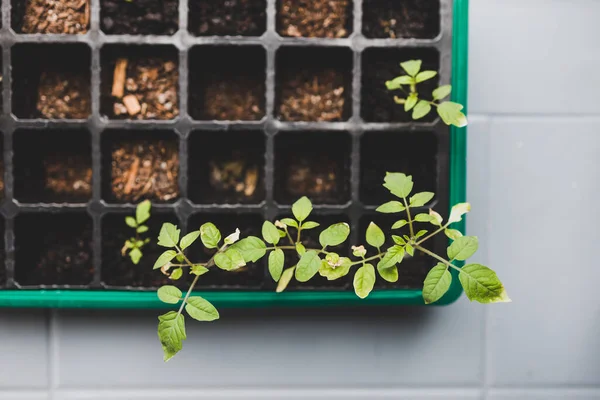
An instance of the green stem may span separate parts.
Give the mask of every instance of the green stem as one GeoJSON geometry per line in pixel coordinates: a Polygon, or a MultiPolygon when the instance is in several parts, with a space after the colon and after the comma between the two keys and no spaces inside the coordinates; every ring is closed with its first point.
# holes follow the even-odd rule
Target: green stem
{"type": "Polygon", "coordinates": [[[294,243],[293,239],[288,230],[288,228],[286,225],[285,230],[286,234],[288,238],[289,239],[291,244],[293,245],[294,243]]]}
{"type": "Polygon", "coordinates": [[[429,235],[425,237],[416,243],[416,245],[419,245],[423,243],[427,240],[431,238],[440,233],[447,228],[448,224],[442,226],[437,230],[429,235]]]}
{"type": "Polygon", "coordinates": [[[373,261],[377,259],[383,258],[385,256],[386,252],[385,252],[377,255],[366,258],[361,259],[363,260],[356,261],[351,263],[351,267],[352,266],[369,262],[369,261],[373,261]]]}
{"type": "Polygon", "coordinates": [[[434,253],[421,246],[417,244],[414,248],[424,253],[441,262],[451,268],[456,270],[460,272],[460,268],[459,268],[455,266],[450,262],[434,253]]]}
{"type": "Polygon", "coordinates": [[[409,206],[407,200],[406,202],[406,198],[403,198],[403,201],[406,209],[409,226],[411,239],[412,238],[414,238],[414,231],[413,224],[412,220],[409,206]]]}

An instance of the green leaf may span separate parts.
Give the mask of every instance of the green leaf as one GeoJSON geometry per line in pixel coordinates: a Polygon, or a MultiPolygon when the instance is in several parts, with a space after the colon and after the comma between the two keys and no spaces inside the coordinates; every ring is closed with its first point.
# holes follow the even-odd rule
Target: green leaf
{"type": "Polygon", "coordinates": [[[262,229],[262,235],[265,241],[268,243],[276,245],[279,242],[280,238],[279,231],[274,224],[269,221],[265,221],[263,224],[262,229]]]}
{"type": "Polygon", "coordinates": [[[460,269],[459,279],[467,297],[472,301],[477,301],[485,304],[489,303],[508,302],[512,302],[508,296],[504,287],[494,271],[480,264],[469,264],[460,269]]]}
{"type": "Polygon", "coordinates": [[[405,239],[401,237],[396,235],[392,235],[392,238],[396,244],[404,246],[406,244],[406,240],[405,239]]]}
{"type": "Polygon", "coordinates": [[[174,311],[171,311],[158,317],[159,321],[158,326],[158,338],[161,343],[164,355],[164,362],[168,361],[182,349],[182,341],[186,339],[185,324],[184,316],[174,311]]]}
{"type": "Polygon", "coordinates": [[[178,254],[175,259],[180,263],[181,263],[185,262],[185,258],[183,254],[178,254]]]}
{"type": "Polygon", "coordinates": [[[138,226],[136,230],[137,233],[144,233],[148,231],[149,230],[148,226],[144,225],[140,226],[138,226]]]}
{"type": "Polygon", "coordinates": [[[280,222],[288,226],[295,227],[293,228],[298,228],[298,223],[294,220],[290,218],[285,218],[280,221],[280,222]]]}
{"type": "Polygon", "coordinates": [[[386,81],[385,85],[388,90],[396,90],[400,89],[402,85],[409,85],[414,83],[414,78],[404,75],[400,76],[388,81],[386,81]]]}
{"type": "Polygon", "coordinates": [[[396,245],[389,248],[388,249],[383,258],[379,261],[378,265],[378,269],[381,268],[383,269],[392,267],[399,263],[401,263],[404,257],[405,251],[403,247],[399,245],[396,245]]]}
{"type": "Polygon", "coordinates": [[[125,216],[125,221],[128,226],[132,228],[136,228],[137,227],[137,223],[134,217],[128,216],[126,218],[125,216]]]}
{"type": "Polygon", "coordinates": [[[177,280],[181,278],[183,274],[183,272],[182,268],[177,268],[175,269],[174,269],[169,278],[172,280],[177,280]]]}
{"type": "Polygon", "coordinates": [[[246,263],[251,262],[256,262],[266,254],[266,245],[259,237],[250,236],[239,241],[230,247],[230,249],[234,249],[240,252],[241,255],[246,263]]]}
{"type": "Polygon", "coordinates": [[[234,232],[226,237],[224,240],[224,242],[226,245],[230,245],[236,243],[239,239],[240,235],[240,231],[239,228],[236,228],[235,232],[234,232]]]}
{"type": "Polygon", "coordinates": [[[306,251],[305,246],[301,243],[297,242],[295,246],[296,247],[296,251],[299,256],[302,256],[306,251]]]}
{"type": "Polygon", "coordinates": [[[383,232],[375,223],[371,222],[368,227],[366,231],[366,240],[368,244],[376,248],[380,248],[385,242],[385,236],[383,232]]]}
{"type": "Polygon", "coordinates": [[[182,238],[180,242],[180,246],[181,250],[183,250],[187,248],[197,240],[200,235],[200,231],[193,231],[182,238]]]}
{"type": "Polygon", "coordinates": [[[321,265],[321,260],[317,252],[313,250],[310,250],[303,254],[300,259],[297,265],[295,273],[295,278],[300,282],[306,282],[310,280],[318,272],[321,265]]]}
{"type": "Polygon", "coordinates": [[[372,264],[366,264],[358,269],[354,277],[353,284],[355,291],[356,295],[362,299],[366,298],[370,293],[373,290],[376,278],[375,274],[375,270],[372,264]]]}
{"type": "Polygon", "coordinates": [[[345,276],[349,273],[351,266],[352,262],[349,258],[343,257],[338,256],[338,260],[335,263],[331,261],[325,260],[322,261],[321,266],[319,270],[319,274],[329,280],[335,280],[345,276]]]}
{"type": "Polygon", "coordinates": [[[391,173],[387,172],[384,181],[384,187],[386,188],[394,195],[401,198],[405,198],[409,196],[413,188],[414,184],[412,180],[412,176],[408,176],[402,173],[391,173]]]}
{"type": "Polygon", "coordinates": [[[186,312],[194,319],[200,321],[213,321],[219,319],[219,313],[215,307],[211,303],[205,299],[199,296],[193,296],[188,298],[187,303],[185,307],[186,312]]]}
{"type": "Polygon", "coordinates": [[[167,250],[159,256],[155,263],[153,267],[153,269],[157,269],[161,268],[168,263],[174,258],[177,256],[177,252],[173,250],[167,250]]]}
{"type": "Polygon", "coordinates": [[[443,103],[439,104],[437,108],[438,113],[444,122],[448,125],[453,125],[459,127],[465,127],[468,123],[467,119],[464,113],[461,111],[464,107],[460,104],[448,101],[443,103]]]}
{"type": "Polygon", "coordinates": [[[401,202],[395,201],[391,201],[382,205],[376,209],[377,212],[384,213],[396,213],[400,212],[405,211],[405,207],[404,206],[401,202]]]}
{"type": "Polygon", "coordinates": [[[401,63],[400,65],[406,72],[409,76],[414,77],[418,74],[421,68],[422,62],[421,60],[411,60],[401,63]]]}
{"type": "Polygon", "coordinates": [[[136,208],[136,220],[138,225],[139,225],[147,221],[150,217],[151,202],[149,200],[145,200],[138,204],[136,208]]]}
{"type": "Polygon", "coordinates": [[[422,213],[415,216],[414,221],[419,222],[430,222],[435,218],[431,216],[431,215],[423,213],[422,213]]]}
{"type": "Polygon", "coordinates": [[[462,261],[466,260],[473,255],[477,251],[478,247],[478,238],[474,236],[463,236],[458,238],[448,247],[447,251],[448,257],[452,260],[457,260],[462,261]]]}
{"type": "Polygon", "coordinates": [[[313,229],[319,227],[320,225],[319,223],[311,221],[307,221],[302,224],[302,229],[305,230],[313,229]]]}
{"type": "Polygon", "coordinates": [[[193,265],[190,272],[195,275],[198,276],[200,276],[208,272],[210,270],[202,265],[193,265]]]}
{"type": "Polygon", "coordinates": [[[361,246],[352,246],[353,255],[356,257],[364,257],[367,253],[367,251],[363,245],[359,245],[361,246]]]}
{"type": "Polygon", "coordinates": [[[403,227],[409,223],[405,220],[400,220],[393,224],[391,229],[399,229],[403,227]]]}
{"type": "Polygon", "coordinates": [[[414,108],[413,111],[412,117],[415,121],[422,118],[429,114],[431,110],[431,105],[428,101],[424,100],[420,100],[414,108]]]}
{"type": "Polygon", "coordinates": [[[296,267],[294,266],[284,270],[276,288],[276,293],[280,293],[284,291],[287,287],[294,275],[294,272],[296,267]]]}
{"type": "Polygon", "coordinates": [[[139,248],[136,247],[132,249],[131,250],[129,254],[131,260],[133,264],[137,265],[141,259],[143,254],[139,248]]]}
{"type": "Polygon", "coordinates": [[[180,231],[174,224],[170,223],[164,223],[161,228],[158,238],[158,245],[164,247],[171,248],[177,246],[179,239],[180,231]]]}
{"type": "Polygon", "coordinates": [[[452,86],[450,85],[445,85],[439,87],[432,92],[433,100],[441,100],[445,98],[450,95],[452,90],[452,86]]]}
{"type": "Polygon", "coordinates": [[[438,75],[436,71],[426,70],[428,71],[423,71],[418,74],[417,75],[415,79],[417,84],[431,79],[438,75]]]}
{"type": "Polygon", "coordinates": [[[455,240],[463,236],[461,232],[457,230],[453,229],[446,229],[445,232],[446,236],[451,239],[454,240],[455,240]]]}
{"type": "Polygon", "coordinates": [[[221,269],[228,271],[236,270],[246,265],[244,258],[241,253],[236,248],[230,248],[222,253],[217,253],[214,258],[215,265],[221,269]]]}
{"type": "Polygon", "coordinates": [[[399,278],[398,269],[395,265],[391,267],[385,268],[383,268],[378,265],[377,271],[378,270],[380,276],[385,280],[389,282],[393,283],[397,282],[399,278]]]}
{"type": "Polygon", "coordinates": [[[218,245],[221,239],[221,233],[214,224],[210,223],[204,223],[200,228],[200,234],[201,240],[206,248],[218,248],[218,245]]]}
{"type": "Polygon", "coordinates": [[[431,192],[419,192],[421,193],[417,193],[410,198],[410,206],[413,207],[421,207],[428,203],[434,198],[435,194],[431,192]]]}
{"type": "Polygon", "coordinates": [[[268,262],[268,266],[270,274],[274,281],[278,282],[281,277],[283,270],[285,259],[284,252],[280,249],[276,249],[269,254],[268,262]]]}
{"type": "Polygon", "coordinates": [[[441,215],[433,210],[429,209],[429,214],[432,218],[433,219],[429,222],[432,224],[436,226],[441,226],[443,222],[443,219],[441,215]]]}
{"type": "Polygon", "coordinates": [[[304,196],[294,203],[292,207],[292,212],[294,216],[299,222],[303,222],[309,216],[313,209],[311,201],[306,197],[304,196]]]}
{"type": "Polygon", "coordinates": [[[438,263],[435,267],[430,270],[424,281],[423,292],[423,298],[426,304],[430,304],[439,300],[449,290],[452,280],[452,274],[447,270],[447,266],[442,263],[438,263]]]}
{"type": "Polygon", "coordinates": [[[467,214],[471,209],[471,205],[468,203],[461,203],[454,205],[451,210],[450,216],[448,220],[448,224],[452,223],[459,222],[462,220],[463,215],[467,214]]]}
{"type": "Polygon", "coordinates": [[[423,236],[427,234],[429,232],[426,230],[420,230],[415,236],[416,239],[418,239],[423,236]]]}
{"type": "Polygon", "coordinates": [[[323,231],[322,231],[319,237],[319,242],[323,247],[330,246],[336,246],[344,242],[348,237],[350,233],[350,226],[346,223],[339,223],[332,225],[323,231]]]}
{"type": "Polygon", "coordinates": [[[411,257],[414,256],[414,249],[412,245],[408,244],[405,245],[405,250],[407,254],[411,256],[411,257]]]}
{"type": "Polygon", "coordinates": [[[170,285],[166,285],[159,288],[157,292],[158,298],[163,302],[169,304],[176,304],[180,301],[182,297],[182,293],[180,289],[174,286],[170,285]]]}
{"type": "Polygon", "coordinates": [[[404,110],[407,112],[414,108],[418,101],[418,94],[414,93],[411,93],[404,104],[404,110]]]}

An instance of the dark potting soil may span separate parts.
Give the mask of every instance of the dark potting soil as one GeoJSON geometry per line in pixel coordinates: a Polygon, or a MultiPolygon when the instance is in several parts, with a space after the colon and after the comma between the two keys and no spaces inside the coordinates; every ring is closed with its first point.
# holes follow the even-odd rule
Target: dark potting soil
{"type": "Polygon", "coordinates": [[[177,0],[101,0],[101,28],[105,33],[110,34],[151,35],[173,35],[178,29],[178,20],[179,16],[177,0]]]}
{"type": "MultiPolygon", "coordinates": [[[[134,54],[130,55],[117,53],[113,54],[103,52],[107,57],[103,61],[102,102],[102,112],[110,118],[143,120],[150,119],[166,120],[175,118],[179,115],[178,96],[178,71],[176,53],[172,51],[164,57],[149,56],[145,57],[134,54]]],[[[118,51],[122,51],[124,47],[118,47],[118,51]]],[[[170,50],[174,48],[165,48],[170,50]]]]}
{"type": "Polygon", "coordinates": [[[219,2],[200,0],[189,0],[189,29],[192,34],[199,36],[221,36],[225,35],[238,36],[260,36],[266,31],[266,0],[227,0],[219,2]]]}
{"type": "Polygon", "coordinates": [[[79,212],[60,215],[47,213],[21,214],[15,218],[15,280],[21,285],[86,285],[91,282],[94,274],[92,243],[92,222],[89,216],[84,213],[79,212]]]}
{"type": "Polygon", "coordinates": [[[178,177],[179,171],[178,145],[176,141],[153,139],[134,138],[126,141],[122,139],[109,145],[109,153],[104,155],[110,158],[110,198],[122,202],[129,202],[136,203],[143,199],[148,199],[166,202],[176,199],[179,195],[178,177]]]}
{"type": "Polygon", "coordinates": [[[12,0],[12,13],[13,27],[16,32],[32,34],[36,33],[55,34],[82,34],[87,32],[89,28],[90,16],[91,9],[90,4],[90,0],[28,0],[22,1],[12,0]]]}
{"type": "Polygon", "coordinates": [[[436,192],[439,164],[443,164],[444,160],[437,157],[439,144],[435,133],[430,131],[418,131],[414,132],[368,132],[361,139],[361,160],[365,160],[361,164],[359,197],[364,204],[378,206],[394,199],[392,194],[383,186],[385,174],[389,172],[401,172],[412,175],[414,183],[414,192],[421,192],[425,191],[436,192]]]}
{"type": "Polygon", "coordinates": [[[265,103],[266,57],[265,50],[259,46],[203,46],[194,48],[190,52],[190,71],[194,71],[190,77],[190,114],[194,119],[205,120],[260,120],[265,114],[265,103]]]}
{"type": "MultiPolygon", "coordinates": [[[[384,82],[406,74],[399,64],[407,60],[419,59],[423,61],[421,70],[430,70],[439,71],[439,54],[436,49],[426,49],[422,48],[412,49],[367,48],[363,53],[362,62],[361,117],[367,122],[413,122],[412,113],[404,111],[404,106],[394,103],[394,96],[406,98],[406,94],[399,90],[391,91],[387,90],[384,82]]],[[[438,86],[439,76],[418,84],[417,88],[422,98],[432,100],[431,92],[438,86]]],[[[432,122],[437,118],[437,114],[433,108],[429,115],[416,122],[432,122]]]]}
{"type": "Polygon", "coordinates": [[[193,132],[190,138],[189,146],[189,170],[194,172],[189,176],[188,187],[190,199],[195,203],[240,204],[258,203],[265,198],[264,167],[265,138],[263,132],[228,132],[215,136],[208,132],[193,132]],[[209,145],[213,150],[204,157],[197,157],[209,145]]]}
{"type": "Polygon", "coordinates": [[[363,32],[366,37],[371,38],[412,38],[433,39],[440,33],[440,0],[365,0],[363,3],[363,32]]]}
{"type": "Polygon", "coordinates": [[[43,72],[40,77],[37,100],[37,111],[44,117],[50,119],[87,119],[91,112],[90,83],[88,77],[83,75],[64,73],[57,71],[43,72]]]}
{"type": "Polygon", "coordinates": [[[339,38],[347,37],[351,32],[352,28],[352,1],[348,0],[314,0],[310,1],[304,0],[278,0],[277,29],[281,36],[296,37],[306,37],[339,38]]]}
{"type": "Polygon", "coordinates": [[[350,198],[350,162],[351,142],[349,134],[334,132],[301,132],[278,135],[275,140],[275,200],[282,204],[290,204],[303,196],[308,196],[315,204],[345,204],[350,198]]]}

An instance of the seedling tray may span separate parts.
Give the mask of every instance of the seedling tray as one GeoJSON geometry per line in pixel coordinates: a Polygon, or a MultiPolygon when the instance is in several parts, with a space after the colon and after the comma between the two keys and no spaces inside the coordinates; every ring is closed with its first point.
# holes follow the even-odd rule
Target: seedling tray
{"type": "MultiPolygon", "coordinates": [[[[163,307],[153,291],[167,279],[150,268],[160,249],[151,244],[137,267],[119,254],[128,231],[123,218],[133,213],[137,202],[149,197],[153,200],[151,231],[155,237],[162,222],[176,222],[185,232],[211,220],[225,233],[238,227],[246,234],[258,234],[263,220],[290,214],[291,202],[305,194],[315,202],[315,218],[323,223],[347,221],[352,226],[351,244],[364,243],[364,231],[371,219],[387,230],[394,221],[374,211],[376,206],[390,199],[381,185],[385,171],[413,174],[417,190],[435,191],[434,207],[446,217],[452,204],[466,200],[466,129],[449,128],[436,118],[412,122],[384,88],[384,81],[401,74],[399,62],[419,57],[427,68],[439,71],[438,84],[453,84],[453,100],[466,105],[468,0],[360,0],[316,3],[314,10],[290,0],[238,1],[215,7],[210,1],[94,0],[79,2],[70,20],[65,34],[58,34],[56,23],[33,22],[25,1],[2,0],[2,115],[0,120],[3,184],[0,228],[4,233],[0,255],[5,262],[0,271],[0,307],[143,308],[163,307]],[[128,112],[139,105],[119,101],[113,96],[115,73],[121,58],[127,58],[126,94],[145,93],[142,105],[133,117],[128,112]],[[126,179],[133,163],[165,184],[149,192],[126,179]],[[325,11],[333,15],[327,26],[312,23],[306,13],[325,11]],[[234,164],[233,184],[223,178],[234,164]],[[90,100],[72,102],[79,95],[90,100]]],[[[366,300],[359,300],[352,291],[351,277],[331,283],[324,280],[292,285],[283,293],[278,294],[263,262],[236,273],[210,272],[197,289],[216,305],[238,307],[373,304],[423,304],[420,287],[432,261],[418,256],[402,263],[398,284],[380,283],[366,300]]],[[[438,304],[451,304],[462,292],[456,278],[449,292],[438,304]]],[[[434,250],[444,253],[446,238],[431,242],[434,250]]]]}

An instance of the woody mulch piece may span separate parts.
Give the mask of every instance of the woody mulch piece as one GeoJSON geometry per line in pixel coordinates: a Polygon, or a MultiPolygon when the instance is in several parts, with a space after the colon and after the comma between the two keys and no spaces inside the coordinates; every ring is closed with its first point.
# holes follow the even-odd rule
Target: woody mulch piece
{"type": "Polygon", "coordinates": [[[71,34],[81,34],[87,32],[89,28],[90,16],[90,4],[89,0],[26,0],[24,13],[20,31],[24,33],[71,34]]]}
{"type": "Polygon", "coordinates": [[[92,194],[92,171],[89,156],[83,155],[71,155],[67,156],[63,155],[52,154],[44,160],[45,178],[45,188],[54,195],[72,197],[79,199],[89,199],[92,194]]]}
{"type": "Polygon", "coordinates": [[[350,0],[282,0],[279,2],[277,31],[283,36],[296,37],[309,37],[338,38],[347,37],[350,33],[352,21],[352,14],[350,9],[352,5],[350,0]]]}
{"type": "Polygon", "coordinates": [[[422,38],[431,39],[436,37],[440,31],[440,5],[439,0],[368,0],[363,3],[363,31],[366,37],[373,38],[422,38]]]}
{"type": "Polygon", "coordinates": [[[241,151],[234,151],[231,155],[229,160],[214,160],[210,161],[210,184],[215,191],[232,193],[236,197],[241,197],[252,198],[256,190],[258,181],[259,173],[258,166],[252,163],[248,163],[249,160],[245,159],[241,151]]]}
{"type": "Polygon", "coordinates": [[[344,76],[335,69],[327,68],[320,71],[301,71],[296,75],[282,81],[281,100],[279,108],[279,114],[283,120],[292,121],[341,121],[344,117],[346,99],[344,83],[344,76]]]}
{"type": "Polygon", "coordinates": [[[179,170],[178,147],[176,142],[161,140],[156,141],[138,141],[134,143],[122,143],[112,150],[111,175],[111,182],[112,194],[118,201],[136,202],[142,199],[150,199],[162,201],[169,201],[179,196],[178,177],[179,170]]]}
{"type": "Polygon", "coordinates": [[[51,119],[87,119],[91,112],[91,106],[90,83],[89,78],[83,75],[57,71],[50,71],[41,73],[38,89],[38,97],[36,107],[39,112],[46,118],[51,119]]]}
{"type": "Polygon", "coordinates": [[[221,1],[189,0],[189,29],[192,34],[199,36],[221,36],[225,35],[240,36],[260,36],[266,31],[266,0],[233,0],[221,1]]]}
{"type": "Polygon", "coordinates": [[[178,70],[176,62],[159,58],[138,58],[130,60],[126,58],[119,58],[115,64],[112,83],[112,110],[107,110],[110,116],[118,118],[131,119],[154,119],[163,120],[172,119],[179,115],[177,91],[178,83],[178,70]]]}
{"type": "Polygon", "coordinates": [[[101,28],[106,34],[167,35],[173,35],[178,29],[178,20],[179,16],[177,0],[101,0],[101,28]]]}

